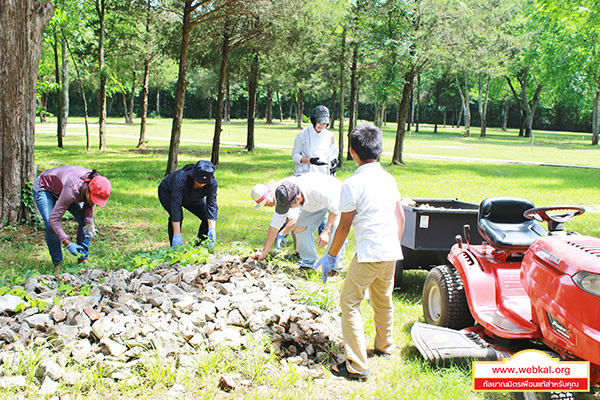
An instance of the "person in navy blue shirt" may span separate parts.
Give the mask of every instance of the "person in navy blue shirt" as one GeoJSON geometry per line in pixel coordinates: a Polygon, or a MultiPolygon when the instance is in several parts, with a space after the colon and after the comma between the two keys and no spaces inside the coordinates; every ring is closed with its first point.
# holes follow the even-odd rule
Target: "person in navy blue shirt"
{"type": "Polygon", "coordinates": [[[205,243],[211,248],[216,242],[216,224],[218,208],[217,201],[217,181],[214,175],[215,168],[211,162],[202,160],[194,164],[189,164],[180,169],[173,172],[165,177],[158,187],[158,196],[163,207],[169,213],[168,230],[170,244],[174,246],[183,245],[181,230],[183,219],[183,208],[187,209],[201,220],[198,235],[199,243],[205,243]]]}

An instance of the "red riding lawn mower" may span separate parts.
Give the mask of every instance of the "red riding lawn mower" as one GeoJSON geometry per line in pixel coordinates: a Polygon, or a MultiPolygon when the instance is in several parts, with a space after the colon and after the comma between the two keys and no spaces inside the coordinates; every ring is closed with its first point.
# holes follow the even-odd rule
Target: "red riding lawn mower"
{"type": "MultiPolygon", "coordinates": [[[[424,357],[436,365],[467,364],[474,360],[499,361],[525,349],[539,349],[552,352],[554,357],[567,361],[590,361],[590,385],[600,386],[600,239],[562,230],[564,223],[586,211],[580,206],[535,207],[529,200],[510,197],[497,197],[484,200],[480,205],[478,217],[478,230],[485,241],[480,245],[470,245],[469,240],[469,226],[465,225],[463,237],[458,234],[448,256],[450,264],[436,267],[429,272],[424,285],[422,303],[426,324],[416,322],[411,333],[416,346],[424,357]],[[540,222],[547,222],[548,230],[544,229],[540,222]]],[[[561,398],[568,398],[573,394],[560,393],[561,398]]],[[[531,394],[520,394],[526,398],[531,394]]]]}

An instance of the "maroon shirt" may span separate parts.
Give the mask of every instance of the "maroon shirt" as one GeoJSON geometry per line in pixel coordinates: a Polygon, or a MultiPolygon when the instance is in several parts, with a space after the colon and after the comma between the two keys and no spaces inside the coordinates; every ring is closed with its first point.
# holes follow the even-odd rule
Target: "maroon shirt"
{"type": "Polygon", "coordinates": [[[49,221],[52,228],[62,242],[70,238],[63,230],[60,220],[72,203],[84,203],[82,210],[85,224],[90,223],[93,219],[93,205],[89,204],[85,202],[85,192],[89,184],[84,180],[92,170],[77,166],[62,166],[46,170],[40,175],[39,180],[40,185],[43,190],[51,193],[58,199],[50,214],[49,221]]]}

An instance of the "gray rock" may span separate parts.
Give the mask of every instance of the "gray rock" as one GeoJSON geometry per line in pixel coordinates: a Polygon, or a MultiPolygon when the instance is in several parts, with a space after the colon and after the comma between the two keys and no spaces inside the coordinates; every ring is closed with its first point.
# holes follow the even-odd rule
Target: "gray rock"
{"type": "Polygon", "coordinates": [[[103,317],[93,323],[91,328],[93,333],[95,337],[99,339],[99,340],[109,336],[110,334],[110,326],[111,322],[107,317],[103,317]]]}
{"type": "Polygon", "coordinates": [[[91,357],[92,347],[91,343],[87,339],[83,339],[69,344],[71,349],[71,354],[73,358],[77,363],[82,364],[86,364],[91,357]]]}
{"type": "Polygon", "coordinates": [[[38,396],[48,396],[53,394],[56,393],[57,389],[58,389],[59,383],[51,379],[50,377],[46,376],[40,389],[37,393],[38,396]]]}
{"type": "Polygon", "coordinates": [[[26,378],[23,376],[14,376],[12,377],[4,377],[0,378],[0,388],[5,389],[18,388],[22,388],[26,387],[27,383],[26,378]]]}
{"type": "Polygon", "coordinates": [[[53,320],[58,323],[64,321],[67,317],[66,313],[62,310],[62,308],[57,305],[55,305],[50,309],[50,314],[53,320]]]}
{"type": "Polygon", "coordinates": [[[181,278],[184,282],[189,284],[190,283],[198,276],[200,268],[200,266],[196,265],[186,267],[182,268],[181,273],[182,274],[181,278]]]}
{"type": "Polygon", "coordinates": [[[48,377],[55,381],[61,378],[64,372],[61,366],[57,362],[50,360],[46,360],[41,363],[38,367],[35,372],[36,377],[41,378],[48,377]]]}
{"type": "Polygon", "coordinates": [[[54,334],[60,339],[64,342],[69,341],[76,339],[79,334],[79,330],[77,326],[73,325],[57,324],[49,328],[49,332],[54,334]]]}
{"type": "Polygon", "coordinates": [[[73,386],[80,383],[84,377],[84,374],[79,372],[74,371],[70,371],[65,373],[62,378],[63,382],[68,385],[73,386]]]}
{"type": "Polygon", "coordinates": [[[215,317],[216,312],[216,308],[215,303],[208,301],[202,301],[201,303],[194,307],[194,310],[198,312],[199,314],[204,316],[203,320],[208,321],[213,321],[215,317]]]}
{"type": "Polygon", "coordinates": [[[30,327],[38,330],[44,332],[50,327],[54,325],[54,323],[49,314],[45,313],[43,314],[36,314],[29,317],[25,318],[25,320],[30,327]]]}
{"type": "Polygon", "coordinates": [[[108,354],[109,354],[115,357],[119,357],[124,354],[127,350],[127,347],[120,344],[106,337],[105,337],[99,341],[106,347],[108,354]]]}
{"type": "Polygon", "coordinates": [[[16,337],[16,333],[7,326],[5,326],[0,329],[0,340],[10,343],[14,342],[16,337]]]}
{"type": "Polygon", "coordinates": [[[233,309],[228,313],[227,318],[227,325],[245,326],[246,322],[244,317],[242,315],[237,309],[233,309]]]}
{"type": "Polygon", "coordinates": [[[15,309],[18,305],[23,303],[27,304],[21,297],[13,295],[7,294],[0,297],[0,313],[15,313],[15,309]]]}

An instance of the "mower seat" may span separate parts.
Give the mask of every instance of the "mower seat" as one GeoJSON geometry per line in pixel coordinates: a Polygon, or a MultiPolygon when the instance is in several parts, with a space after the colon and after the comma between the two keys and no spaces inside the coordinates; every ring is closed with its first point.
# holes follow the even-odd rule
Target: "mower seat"
{"type": "Polygon", "coordinates": [[[524,211],[534,208],[534,204],[529,200],[515,197],[496,197],[483,200],[480,205],[478,219],[478,230],[481,235],[493,248],[509,252],[525,252],[536,239],[547,235],[547,231],[537,221],[528,219],[523,216],[524,211]]]}

